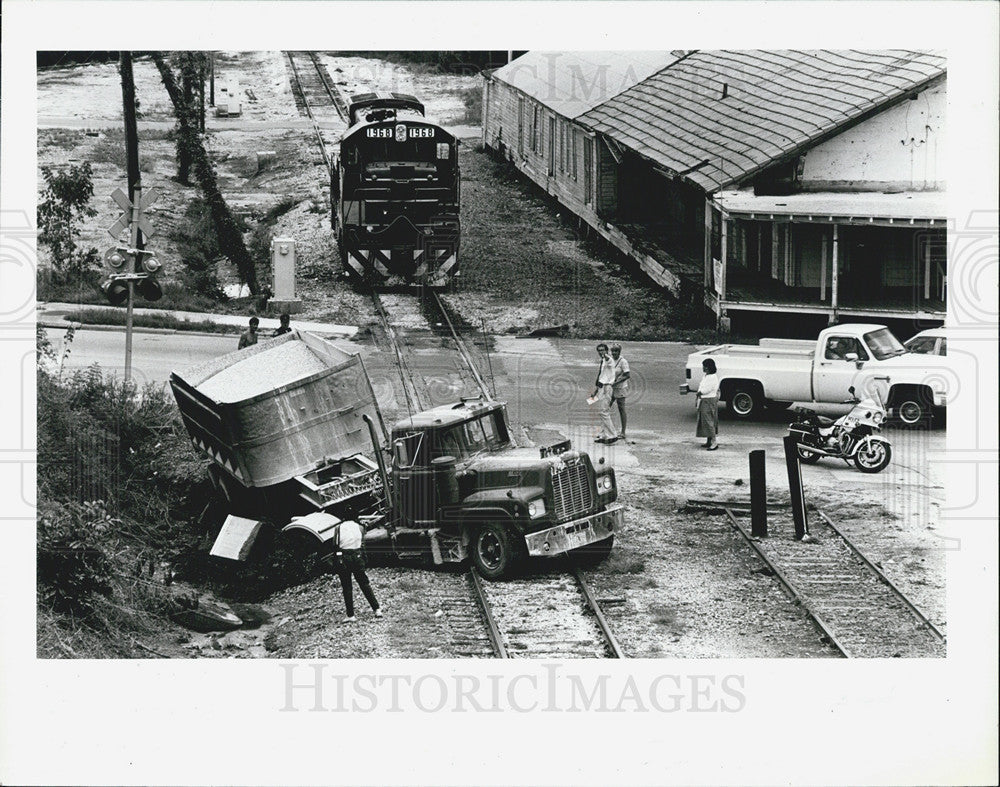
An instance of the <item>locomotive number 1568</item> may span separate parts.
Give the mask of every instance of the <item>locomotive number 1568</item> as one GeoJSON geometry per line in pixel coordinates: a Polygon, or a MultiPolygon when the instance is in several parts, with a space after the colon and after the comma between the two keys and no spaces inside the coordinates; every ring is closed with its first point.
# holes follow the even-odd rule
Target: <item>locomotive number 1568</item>
{"type": "MultiPolygon", "coordinates": [[[[370,127],[366,129],[366,136],[370,138],[398,139],[403,136],[390,127],[370,127]]],[[[406,138],[412,139],[425,138],[433,139],[435,136],[435,129],[430,127],[417,127],[411,126],[406,129],[406,138]]]]}

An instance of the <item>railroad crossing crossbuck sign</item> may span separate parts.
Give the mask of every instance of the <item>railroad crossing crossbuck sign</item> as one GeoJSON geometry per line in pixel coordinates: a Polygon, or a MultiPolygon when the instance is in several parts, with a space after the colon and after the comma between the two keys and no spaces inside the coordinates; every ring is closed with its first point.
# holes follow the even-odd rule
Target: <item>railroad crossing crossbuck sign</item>
{"type": "Polygon", "coordinates": [[[137,221],[138,229],[145,238],[151,238],[154,233],[152,226],[144,214],[151,204],[157,199],[158,193],[151,188],[142,192],[137,211],[138,215],[134,215],[134,207],[128,195],[119,187],[112,193],[111,197],[124,212],[109,229],[111,235],[118,238],[122,232],[132,227],[133,220],[137,221]]]}

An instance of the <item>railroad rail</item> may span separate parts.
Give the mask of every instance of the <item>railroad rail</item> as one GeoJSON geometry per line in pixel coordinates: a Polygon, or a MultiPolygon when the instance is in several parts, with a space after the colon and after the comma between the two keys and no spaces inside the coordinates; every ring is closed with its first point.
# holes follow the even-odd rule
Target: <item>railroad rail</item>
{"type": "Polygon", "coordinates": [[[300,52],[286,51],[285,55],[289,65],[292,91],[299,109],[304,110],[311,122],[326,169],[332,172],[333,166],[333,158],[329,151],[314,111],[318,107],[332,106],[341,120],[347,122],[347,106],[338,89],[330,82],[323,66],[314,52],[300,52]]]}
{"type": "Polygon", "coordinates": [[[813,525],[810,542],[806,544],[778,538],[754,539],[736,513],[749,512],[739,504],[698,501],[698,506],[723,510],[734,528],[758,555],[792,599],[801,605],[820,632],[840,654],[848,658],[903,657],[939,657],[944,655],[944,635],[844,534],[826,515],[818,511],[820,522],[813,525]]]}
{"type": "MultiPolygon", "coordinates": [[[[469,584],[472,600],[477,608],[496,658],[526,657],[581,658],[603,657],[624,658],[624,653],[582,571],[578,567],[567,573],[536,575],[495,583],[484,583],[474,568],[469,570],[469,584]]],[[[424,409],[429,402],[414,378],[416,374],[408,359],[381,295],[372,288],[370,294],[385,337],[391,346],[409,406],[424,409]]],[[[472,354],[444,303],[435,292],[423,301],[441,321],[460,358],[484,396],[492,398],[485,381],[478,369],[472,354]]],[[[407,295],[403,301],[409,311],[415,308],[415,296],[407,295]]],[[[456,608],[450,613],[463,618],[468,613],[456,608]]]]}

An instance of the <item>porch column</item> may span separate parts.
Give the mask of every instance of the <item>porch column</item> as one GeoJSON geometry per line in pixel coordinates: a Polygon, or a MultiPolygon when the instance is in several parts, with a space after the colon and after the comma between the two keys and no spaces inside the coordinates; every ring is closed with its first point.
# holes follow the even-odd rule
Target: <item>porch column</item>
{"type": "Polygon", "coordinates": [[[930,300],[931,280],[931,263],[928,243],[924,242],[918,248],[924,259],[924,300],[930,300]]]}
{"type": "Polygon", "coordinates": [[[785,238],[784,251],[784,273],[783,280],[786,286],[791,286],[795,283],[791,276],[791,248],[793,240],[792,224],[789,222],[784,225],[785,238]]]}
{"type": "Polygon", "coordinates": [[[779,239],[779,226],[772,220],[770,225],[772,250],[771,259],[771,279],[778,279],[779,265],[779,250],[780,246],[779,239]]]}
{"type": "Polygon", "coordinates": [[[720,213],[721,223],[721,247],[720,251],[721,261],[721,274],[719,284],[719,297],[720,303],[725,300],[726,296],[727,253],[728,237],[728,226],[729,222],[724,211],[720,213]]]}
{"type": "Polygon", "coordinates": [[[827,258],[827,236],[824,230],[821,241],[821,261],[820,278],[820,299],[821,303],[825,301],[826,297],[826,280],[827,258]]]}
{"type": "Polygon", "coordinates": [[[755,271],[758,274],[762,272],[762,229],[763,225],[759,222],[755,222],[757,245],[757,251],[755,271]]]}
{"type": "Polygon", "coordinates": [[[838,284],[839,262],[838,258],[839,240],[838,229],[839,225],[835,224],[833,226],[831,261],[831,306],[833,311],[830,317],[831,324],[835,321],[838,304],[838,284]]]}
{"type": "Polygon", "coordinates": [[[704,262],[704,286],[707,291],[712,288],[712,258],[711,254],[712,226],[712,202],[711,198],[706,198],[705,204],[704,225],[704,246],[703,250],[704,262]]]}

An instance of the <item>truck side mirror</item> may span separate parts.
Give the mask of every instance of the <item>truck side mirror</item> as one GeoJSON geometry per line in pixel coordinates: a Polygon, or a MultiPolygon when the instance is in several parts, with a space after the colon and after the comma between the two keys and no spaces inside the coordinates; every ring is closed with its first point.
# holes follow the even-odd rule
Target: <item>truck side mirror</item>
{"type": "Polygon", "coordinates": [[[845,360],[852,362],[857,362],[859,358],[858,354],[853,352],[848,352],[845,356],[845,360]]]}

